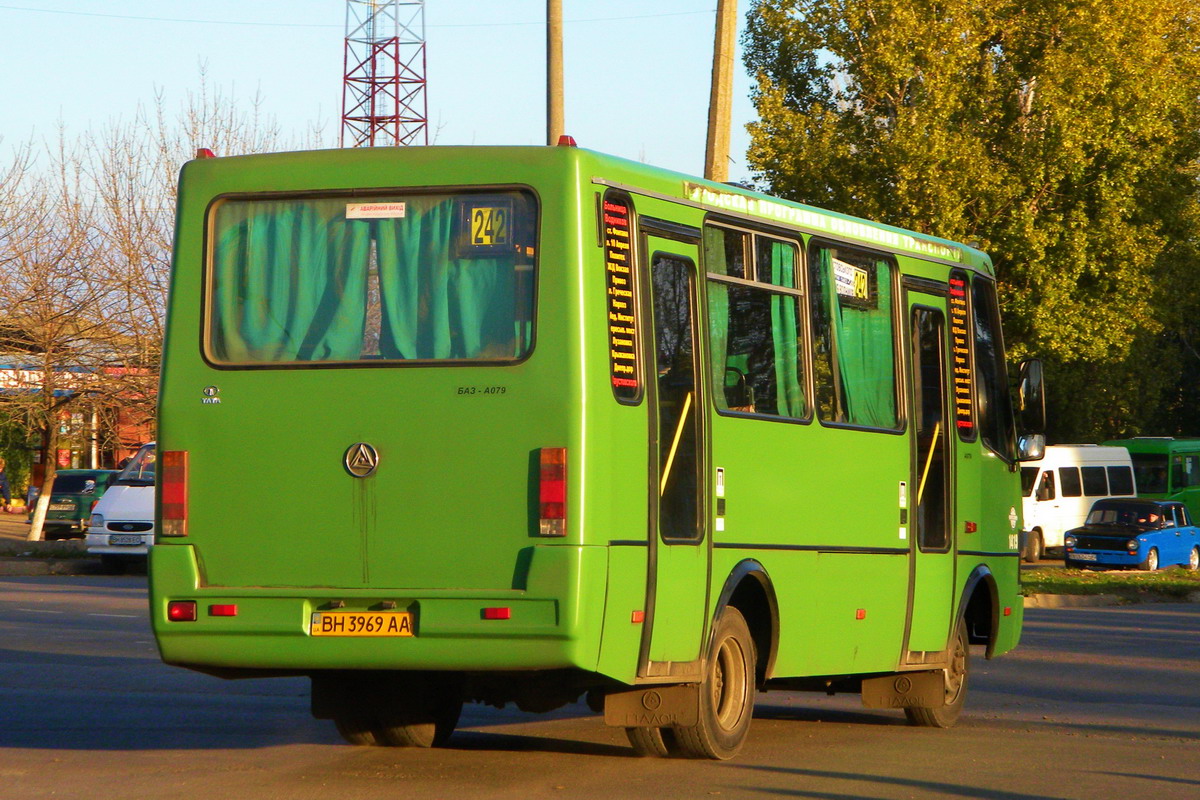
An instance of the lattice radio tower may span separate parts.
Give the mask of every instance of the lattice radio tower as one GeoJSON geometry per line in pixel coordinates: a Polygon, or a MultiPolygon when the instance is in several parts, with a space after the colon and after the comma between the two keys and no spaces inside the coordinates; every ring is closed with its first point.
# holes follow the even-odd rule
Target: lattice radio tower
{"type": "Polygon", "coordinates": [[[347,0],[341,143],[342,147],[417,145],[428,144],[424,23],[424,1],[378,0],[347,0]]]}

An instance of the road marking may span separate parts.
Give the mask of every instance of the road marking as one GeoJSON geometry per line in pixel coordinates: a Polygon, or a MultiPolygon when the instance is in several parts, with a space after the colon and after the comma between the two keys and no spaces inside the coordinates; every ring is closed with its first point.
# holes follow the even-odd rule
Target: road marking
{"type": "Polygon", "coordinates": [[[24,611],[30,613],[57,614],[65,614],[66,612],[62,611],[50,610],[36,609],[22,608],[18,607],[18,611],[24,611]]]}
{"type": "Polygon", "coordinates": [[[141,615],[121,614],[93,613],[88,613],[87,616],[98,617],[127,618],[139,618],[141,615]]]}

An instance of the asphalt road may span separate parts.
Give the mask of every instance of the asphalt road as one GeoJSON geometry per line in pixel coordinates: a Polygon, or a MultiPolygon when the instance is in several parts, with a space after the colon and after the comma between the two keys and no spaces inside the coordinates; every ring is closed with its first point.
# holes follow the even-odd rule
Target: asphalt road
{"type": "Polygon", "coordinates": [[[989,663],[976,653],[965,715],[956,728],[943,731],[907,727],[898,713],[862,709],[857,697],[774,692],[760,696],[749,742],[737,760],[721,763],[634,758],[622,734],[579,705],[545,716],[469,706],[448,748],[428,751],[353,747],[342,743],[330,724],[308,717],[307,680],[281,679],[228,682],[161,665],[145,620],[145,576],[0,578],[0,799],[35,798],[211,798],[215,800],[335,798],[555,798],[698,797],[855,799],[862,798],[1082,798],[1200,798],[1200,604],[1027,611],[1025,639],[1019,651],[989,663]]]}

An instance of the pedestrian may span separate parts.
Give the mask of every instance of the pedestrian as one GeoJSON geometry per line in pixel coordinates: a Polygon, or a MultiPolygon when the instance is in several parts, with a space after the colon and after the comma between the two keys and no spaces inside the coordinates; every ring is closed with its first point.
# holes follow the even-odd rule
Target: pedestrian
{"type": "Polygon", "coordinates": [[[0,457],[0,495],[3,501],[3,511],[7,513],[10,509],[11,499],[11,493],[8,478],[6,472],[6,462],[4,458],[0,457]]]}

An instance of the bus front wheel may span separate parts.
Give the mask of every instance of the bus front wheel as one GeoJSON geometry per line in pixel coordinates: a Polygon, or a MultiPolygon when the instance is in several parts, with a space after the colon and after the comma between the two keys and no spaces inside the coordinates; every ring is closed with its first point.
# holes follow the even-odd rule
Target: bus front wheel
{"type": "Polygon", "coordinates": [[[963,707],[967,689],[970,661],[968,634],[965,620],[960,620],[954,637],[947,651],[948,663],[944,673],[945,681],[944,705],[937,707],[905,707],[905,713],[909,723],[916,726],[946,728],[952,727],[957,721],[963,707]]]}
{"type": "Polygon", "coordinates": [[[735,607],[725,607],[714,627],[712,643],[701,686],[698,722],[694,725],[674,728],[676,739],[683,755],[698,758],[725,760],[733,757],[742,747],[752,718],[755,693],[756,661],[755,645],[743,615],[735,607]]]}

